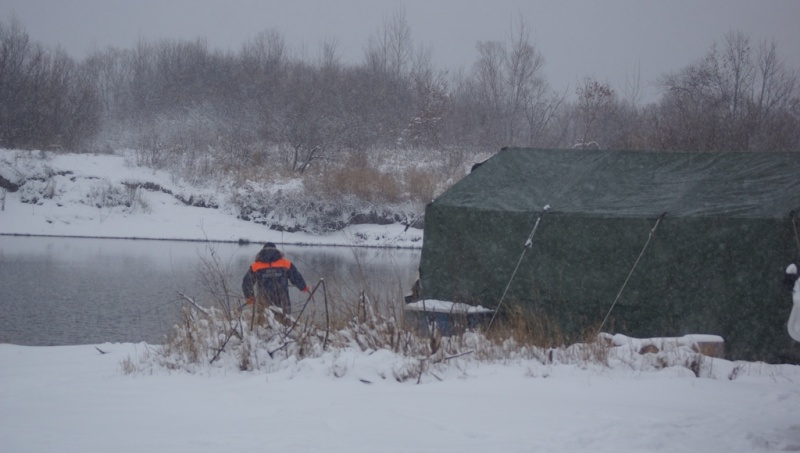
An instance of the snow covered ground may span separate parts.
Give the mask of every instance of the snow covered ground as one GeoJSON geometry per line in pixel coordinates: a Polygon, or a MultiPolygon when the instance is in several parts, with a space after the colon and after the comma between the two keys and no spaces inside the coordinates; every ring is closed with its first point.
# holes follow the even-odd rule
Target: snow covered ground
{"type": "MultiPolygon", "coordinates": [[[[577,452],[735,452],[800,450],[800,366],[703,359],[701,378],[679,361],[686,347],[675,348],[674,356],[638,353],[642,341],[622,338],[606,363],[555,360],[551,363],[524,357],[485,361],[466,356],[450,360],[419,380],[396,381],[390,371],[410,360],[386,350],[339,349],[301,360],[286,359],[273,368],[244,371],[225,366],[187,372],[154,366],[130,373],[127,365],[151,354],[154,346],[143,344],[114,344],[38,347],[0,344],[0,452],[139,452],[210,451],[343,452],[577,452]]],[[[31,203],[19,202],[26,193],[0,193],[0,234],[23,234],[262,241],[382,246],[420,246],[421,232],[398,225],[385,227],[365,226],[330,235],[283,234],[237,219],[222,209],[187,207],[168,194],[148,191],[146,203],[138,207],[117,206],[97,208],[84,201],[124,180],[144,180],[190,194],[196,189],[178,186],[167,175],[127,165],[120,156],[63,155],[45,161],[57,175],[41,183],[54,196],[31,203]]],[[[21,171],[38,171],[11,166],[12,152],[0,150],[0,176],[12,183],[21,171]]]]}
{"type": "Polygon", "coordinates": [[[123,374],[121,363],[146,352],[146,344],[105,344],[96,346],[29,347],[0,344],[0,450],[11,452],[217,452],[221,451],[346,452],[700,452],[797,451],[800,447],[800,374],[798,367],[714,361],[715,378],[699,378],[682,366],[642,371],[621,363],[613,366],[547,365],[526,359],[491,364],[465,360],[450,366],[439,378],[425,377],[420,384],[380,378],[380,371],[401,360],[386,350],[368,354],[355,351],[292,363],[276,372],[213,370],[191,374],[156,369],[152,374],[123,374]],[[332,364],[343,362],[349,367],[345,375],[335,378],[332,364]]]}

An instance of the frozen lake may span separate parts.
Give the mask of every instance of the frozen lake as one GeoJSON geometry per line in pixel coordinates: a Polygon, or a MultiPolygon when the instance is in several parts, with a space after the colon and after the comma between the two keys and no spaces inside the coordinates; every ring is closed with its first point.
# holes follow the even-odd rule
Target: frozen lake
{"type": "MultiPolygon", "coordinates": [[[[204,263],[212,262],[212,249],[232,292],[241,297],[241,280],[262,244],[239,245],[230,243],[0,236],[0,342],[28,345],[54,345],[144,341],[157,345],[179,318],[181,303],[179,291],[207,306],[212,303],[203,281],[204,263]]],[[[278,246],[297,267],[311,287],[323,278],[334,310],[347,311],[351,309],[362,290],[378,304],[399,303],[413,282],[419,262],[420,250],[301,246],[278,246]]],[[[293,309],[298,311],[307,297],[292,288],[293,309]]],[[[323,303],[321,289],[314,298],[317,304],[323,303]]]]}

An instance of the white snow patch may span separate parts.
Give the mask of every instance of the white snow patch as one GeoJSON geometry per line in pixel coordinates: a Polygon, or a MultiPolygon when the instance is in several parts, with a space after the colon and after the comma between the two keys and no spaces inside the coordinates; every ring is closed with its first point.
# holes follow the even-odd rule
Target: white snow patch
{"type": "Polygon", "coordinates": [[[481,305],[475,306],[465,304],[433,299],[425,299],[406,304],[405,309],[413,311],[425,311],[447,313],[469,314],[478,313],[492,313],[493,310],[480,306],[481,305]]]}

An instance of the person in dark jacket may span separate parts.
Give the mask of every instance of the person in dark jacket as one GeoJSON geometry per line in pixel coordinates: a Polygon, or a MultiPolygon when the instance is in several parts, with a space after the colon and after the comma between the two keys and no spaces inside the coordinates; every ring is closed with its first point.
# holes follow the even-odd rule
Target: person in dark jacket
{"type": "Polygon", "coordinates": [[[284,314],[291,314],[291,303],[289,293],[289,282],[304,292],[309,292],[309,288],[298,269],[279,251],[274,243],[268,242],[257,255],[255,261],[249,268],[242,281],[242,289],[248,305],[252,305],[257,302],[266,306],[271,305],[282,308],[284,314]],[[253,289],[257,285],[257,292],[253,289]]]}

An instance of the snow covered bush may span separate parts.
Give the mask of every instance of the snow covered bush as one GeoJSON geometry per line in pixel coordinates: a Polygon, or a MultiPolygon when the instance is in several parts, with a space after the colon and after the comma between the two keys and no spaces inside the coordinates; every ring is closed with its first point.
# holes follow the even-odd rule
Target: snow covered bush
{"type": "Polygon", "coordinates": [[[122,206],[129,212],[142,212],[147,213],[151,211],[150,205],[142,188],[135,185],[116,185],[111,183],[109,179],[105,178],[92,184],[86,196],[86,204],[99,208],[111,208],[122,206]]]}
{"type": "Polygon", "coordinates": [[[412,205],[405,203],[386,205],[376,205],[351,194],[309,191],[302,179],[294,178],[281,183],[265,184],[249,181],[232,192],[229,201],[236,211],[237,217],[265,225],[275,230],[291,232],[301,231],[315,233],[321,233],[340,230],[349,225],[366,223],[375,224],[388,224],[407,221],[418,216],[412,205]]]}
{"type": "Polygon", "coordinates": [[[52,199],[56,191],[56,182],[51,178],[42,179],[37,178],[35,179],[28,179],[19,187],[20,200],[22,203],[39,204],[42,199],[52,199]]]}
{"type": "MultiPolygon", "coordinates": [[[[248,371],[275,371],[307,358],[332,357],[331,373],[340,377],[347,371],[335,358],[345,350],[372,351],[384,350],[409,356],[425,355],[427,346],[408,334],[397,329],[395,320],[379,317],[366,321],[350,320],[345,328],[332,329],[327,326],[318,326],[307,318],[287,316],[277,309],[253,307],[235,308],[230,311],[212,307],[200,307],[188,298],[183,310],[183,323],[174,327],[163,346],[154,354],[150,354],[143,359],[150,364],[174,370],[196,372],[207,367],[248,371]]],[[[400,381],[409,378],[407,373],[397,373],[394,377],[400,381]]]]}
{"type": "Polygon", "coordinates": [[[273,166],[253,167],[238,175],[248,177],[238,180],[230,191],[229,203],[240,218],[266,225],[273,229],[290,232],[301,231],[316,233],[335,231],[354,224],[387,224],[400,223],[422,229],[425,205],[465,175],[473,162],[474,153],[412,150],[382,150],[354,151],[343,153],[335,160],[321,162],[301,174],[288,173],[273,166]]]}
{"type": "Polygon", "coordinates": [[[16,192],[24,181],[25,177],[18,167],[19,167],[20,152],[0,154],[0,187],[10,192],[16,192]]]}
{"type": "Polygon", "coordinates": [[[44,165],[34,168],[28,168],[26,174],[17,171],[18,177],[16,187],[20,195],[20,199],[21,203],[40,204],[42,199],[52,199],[63,193],[63,179],[71,175],[71,171],[57,171],[45,163],[44,165]]]}

